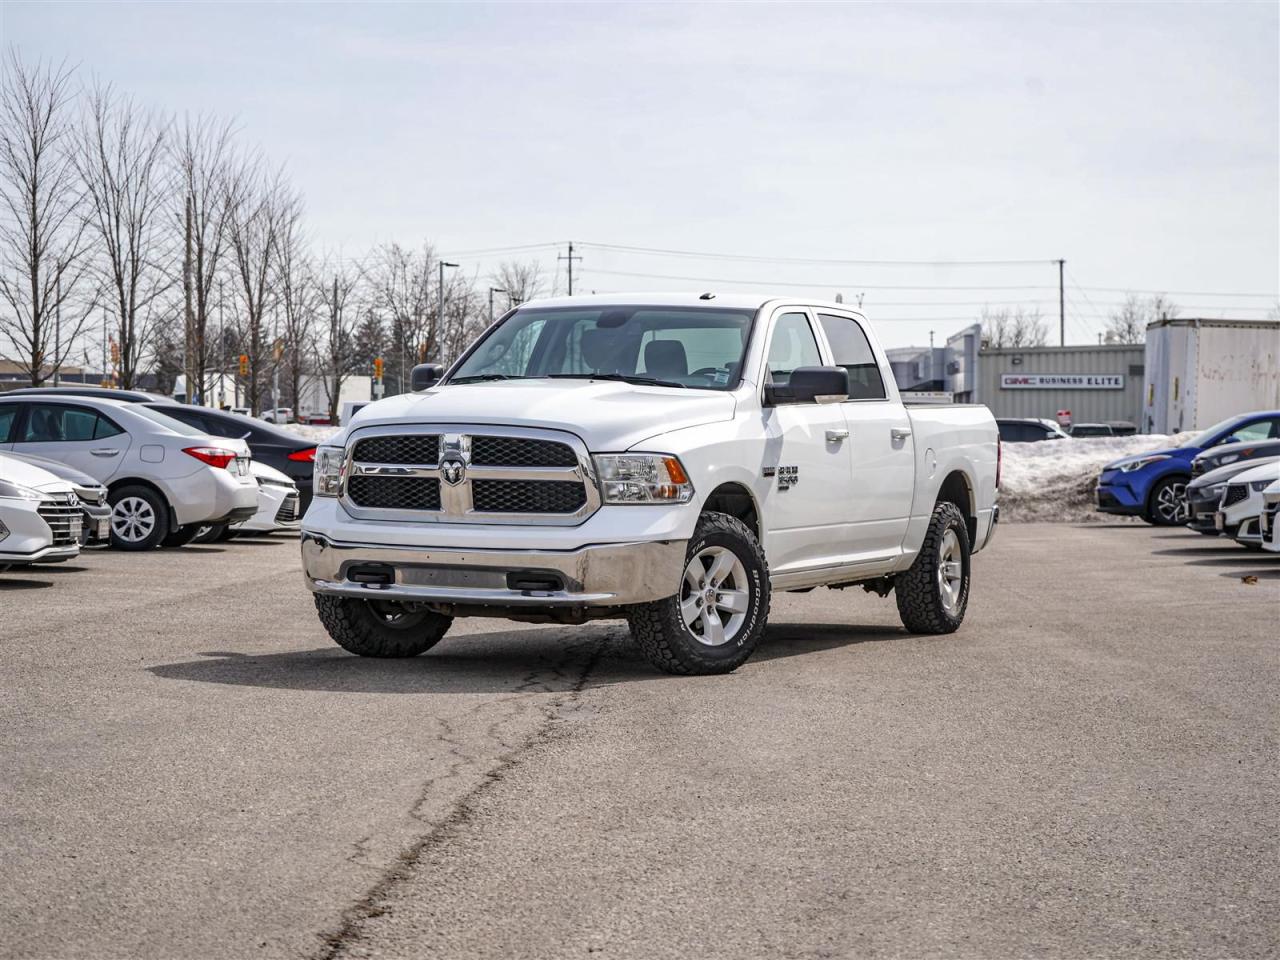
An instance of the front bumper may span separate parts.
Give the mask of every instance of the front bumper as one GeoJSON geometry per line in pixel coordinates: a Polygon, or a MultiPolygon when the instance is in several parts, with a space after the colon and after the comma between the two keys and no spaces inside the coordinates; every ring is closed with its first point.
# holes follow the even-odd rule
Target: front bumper
{"type": "Polygon", "coordinates": [[[1146,489],[1136,489],[1128,479],[1132,476],[1115,469],[1101,473],[1096,490],[1096,508],[1099,512],[1122,515],[1142,515],[1146,508],[1146,489]]]}
{"type": "Polygon", "coordinates": [[[573,550],[506,550],[364,545],[336,541],[319,534],[303,532],[301,542],[304,577],[309,590],[322,594],[368,599],[490,606],[500,608],[619,606],[662,599],[676,594],[685,562],[686,540],[648,541],[586,545],[573,550]]]}
{"type": "Polygon", "coordinates": [[[1268,502],[1264,506],[1259,522],[1262,546],[1264,550],[1280,553],[1280,503],[1268,502]]]}

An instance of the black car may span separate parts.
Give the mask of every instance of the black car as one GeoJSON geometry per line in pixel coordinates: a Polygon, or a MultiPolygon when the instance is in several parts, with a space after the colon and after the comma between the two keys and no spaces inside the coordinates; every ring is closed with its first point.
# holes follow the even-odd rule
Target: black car
{"type": "Polygon", "coordinates": [[[1280,457],[1280,440],[1263,440],[1231,443],[1212,447],[1200,454],[1192,461],[1191,472],[1193,478],[1197,477],[1223,466],[1238,462],[1265,458],[1280,457]]]}
{"type": "Polygon", "coordinates": [[[244,439],[249,446],[253,459],[284,472],[297,484],[300,498],[299,509],[305,512],[312,498],[312,473],[316,444],[291,433],[250,417],[205,407],[183,404],[151,393],[74,385],[51,388],[25,388],[7,392],[5,396],[46,394],[92,396],[139,403],[211,435],[244,439]]]}
{"type": "Polygon", "coordinates": [[[996,420],[1001,441],[1006,443],[1069,439],[1069,435],[1059,426],[1052,421],[1030,418],[1019,419],[1011,418],[1001,418],[996,420]]]}

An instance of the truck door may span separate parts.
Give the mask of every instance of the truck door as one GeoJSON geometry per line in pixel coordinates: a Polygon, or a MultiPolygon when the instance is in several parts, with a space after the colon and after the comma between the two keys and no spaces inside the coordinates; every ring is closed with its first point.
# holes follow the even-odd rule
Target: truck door
{"type": "MultiPolygon", "coordinates": [[[[823,565],[824,559],[836,562],[844,551],[841,542],[846,539],[842,529],[850,518],[846,510],[850,467],[848,448],[840,439],[846,424],[839,404],[795,403],[763,408],[765,443],[762,473],[771,479],[763,512],[769,519],[765,545],[772,573],[823,565]]],[[[818,342],[808,314],[797,308],[785,308],[776,316],[767,351],[765,377],[769,381],[785,384],[797,367],[822,365],[818,342]]]]}
{"type": "Polygon", "coordinates": [[[849,372],[850,399],[839,405],[849,432],[847,443],[851,460],[851,539],[858,553],[883,556],[897,553],[904,539],[911,511],[915,480],[915,457],[911,421],[902,403],[892,395],[865,331],[856,318],[823,312],[817,315],[835,363],[849,372]]]}

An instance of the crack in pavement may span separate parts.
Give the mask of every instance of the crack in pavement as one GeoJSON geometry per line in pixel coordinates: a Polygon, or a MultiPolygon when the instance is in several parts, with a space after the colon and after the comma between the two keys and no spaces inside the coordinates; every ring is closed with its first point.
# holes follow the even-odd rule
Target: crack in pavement
{"type": "MultiPolygon", "coordinates": [[[[361,938],[365,921],[383,915],[386,903],[396,886],[405,880],[430,849],[448,836],[452,829],[468,821],[475,802],[489,792],[524,755],[553,736],[554,723],[561,711],[578,700],[607,645],[617,638],[611,633],[587,641],[566,644],[562,658],[545,658],[548,668],[535,670],[526,675],[509,696],[484,702],[465,712],[461,717],[472,716],[495,705],[512,707],[489,725],[485,734],[503,748],[489,769],[482,772],[480,782],[456,799],[443,817],[433,819],[425,812],[441,784],[457,780],[465,770],[480,761],[465,751],[454,733],[458,719],[435,718],[442,728],[438,740],[448,745],[453,761],[442,775],[428,778],[410,809],[409,816],[431,826],[428,831],[402,850],[360,899],[344,911],[336,930],[321,935],[322,947],[312,955],[315,960],[337,960],[347,954],[347,948],[361,938]],[[544,717],[534,730],[512,746],[496,732],[497,728],[529,711],[528,693],[553,693],[553,682],[568,681],[568,686],[539,707],[544,717]],[[581,664],[575,676],[565,669],[577,661],[581,664]]],[[[355,843],[357,852],[349,859],[355,861],[371,838],[366,837],[355,843]]]]}

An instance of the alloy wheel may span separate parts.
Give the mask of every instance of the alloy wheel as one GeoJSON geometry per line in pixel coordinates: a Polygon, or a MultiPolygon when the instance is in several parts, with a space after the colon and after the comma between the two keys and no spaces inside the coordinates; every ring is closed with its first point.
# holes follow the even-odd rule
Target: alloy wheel
{"type": "Polygon", "coordinates": [[[1186,518],[1186,512],[1187,506],[1185,497],[1186,483],[1176,481],[1162,486],[1156,495],[1155,510],[1162,521],[1171,524],[1182,523],[1186,518]]]}
{"type": "Polygon", "coordinates": [[[701,551],[690,560],[685,570],[680,597],[681,616],[686,626],[699,642],[708,646],[721,646],[734,640],[744,627],[750,607],[750,596],[746,570],[741,560],[728,547],[712,546],[701,551]]]}
{"type": "Polygon", "coordinates": [[[951,616],[957,616],[963,589],[963,566],[960,542],[955,530],[948,528],[944,532],[940,546],[937,568],[938,587],[943,608],[951,616]]]}
{"type": "Polygon", "coordinates": [[[151,536],[156,526],[156,515],[150,503],[139,497],[124,497],[114,505],[111,518],[111,527],[117,538],[130,543],[139,543],[151,536]]]}

